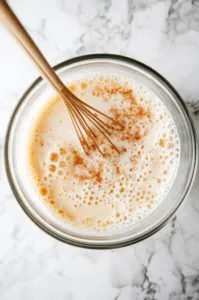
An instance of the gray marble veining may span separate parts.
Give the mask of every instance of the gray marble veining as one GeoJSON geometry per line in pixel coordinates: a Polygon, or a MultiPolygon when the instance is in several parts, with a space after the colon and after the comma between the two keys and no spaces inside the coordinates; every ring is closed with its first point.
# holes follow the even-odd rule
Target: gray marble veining
{"type": "MultiPolygon", "coordinates": [[[[109,251],[94,251],[75,248],[56,241],[38,229],[24,214],[14,199],[8,184],[3,167],[1,154],[0,175],[0,225],[1,231],[0,254],[0,300],[31,300],[40,299],[45,300],[109,299],[116,300],[154,300],[158,299],[181,300],[199,300],[199,173],[197,173],[196,180],[188,198],[170,222],[160,231],[152,237],[138,244],[126,248],[109,251]]],[[[41,0],[11,0],[10,3],[51,63],[55,64],[67,58],[89,53],[104,52],[121,54],[129,56],[144,62],[163,74],[177,89],[187,104],[196,126],[197,134],[199,130],[199,7],[196,0],[167,0],[163,1],[153,0],[41,0]]],[[[2,154],[5,132],[9,117],[19,98],[27,87],[38,75],[37,71],[6,31],[0,26],[0,153],[2,154]]]]}

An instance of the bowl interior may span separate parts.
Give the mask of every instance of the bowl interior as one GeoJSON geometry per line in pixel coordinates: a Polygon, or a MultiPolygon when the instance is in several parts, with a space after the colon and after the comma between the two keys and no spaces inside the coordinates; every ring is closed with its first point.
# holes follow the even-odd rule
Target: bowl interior
{"type": "Polygon", "coordinates": [[[197,157],[196,150],[196,140],[192,123],[183,102],[173,88],[159,75],[149,68],[135,61],[120,57],[115,57],[107,55],[101,57],[96,55],[96,56],[85,57],[63,63],[57,67],[57,72],[62,79],[66,82],[80,78],[84,75],[93,73],[110,74],[124,76],[143,84],[156,94],[169,110],[176,124],[181,144],[180,159],[179,167],[173,185],[165,198],[161,203],[151,214],[141,221],[126,228],[113,232],[94,233],[83,232],[69,226],[54,217],[45,205],[36,197],[29,175],[28,177],[26,142],[27,142],[29,130],[33,120],[37,115],[41,108],[53,93],[48,84],[40,79],[35,82],[24,95],[16,108],[11,120],[8,130],[6,146],[6,166],[9,180],[16,197],[25,211],[31,218],[36,223],[47,232],[59,239],[66,242],[80,246],[95,248],[104,248],[115,247],[138,241],[158,230],[169,218],[176,210],[187,194],[193,179],[195,170],[197,157]]]}

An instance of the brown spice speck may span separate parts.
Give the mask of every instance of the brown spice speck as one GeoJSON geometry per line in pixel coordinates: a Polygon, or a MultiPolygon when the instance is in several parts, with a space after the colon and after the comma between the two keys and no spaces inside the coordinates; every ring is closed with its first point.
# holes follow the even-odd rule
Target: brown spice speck
{"type": "Polygon", "coordinates": [[[120,174],[120,170],[119,166],[116,166],[116,174],[120,174]]]}
{"type": "Polygon", "coordinates": [[[96,175],[96,181],[98,182],[102,182],[102,178],[100,170],[96,175]]]}
{"type": "Polygon", "coordinates": [[[160,140],[159,138],[159,143],[160,147],[164,147],[165,145],[165,140],[161,138],[160,140]]]}
{"type": "Polygon", "coordinates": [[[65,148],[60,148],[59,151],[60,155],[65,155],[67,153],[65,148]]]}
{"type": "Polygon", "coordinates": [[[83,159],[75,150],[74,152],[74,165],[79,165],[83,164],[83,159]]]}
{"type": "Polygon", "coordinates": [[[40,190],[40,194],[43,196],[45,196],[47,193],[47,189],[42,187],[40,190]]]}
{"type": "Polygon", "coordinates": [[[54,172],[56,171],[56,166],[52,164],[50,164],[49,167],[49,171],[54,172]]]}
{"type": "Polygon", "coordinates": [[[51,152],[50,159],[52,162],[57,162],[59,160],[59,156],[58,153],[54,152],[52,154],[51,152]]]}
{"type": "Polygon", "coordinates": [[[87,84],[84,82],[81,83],[81,88],[84,89],[86,89],[87,88],[87,84]]]}

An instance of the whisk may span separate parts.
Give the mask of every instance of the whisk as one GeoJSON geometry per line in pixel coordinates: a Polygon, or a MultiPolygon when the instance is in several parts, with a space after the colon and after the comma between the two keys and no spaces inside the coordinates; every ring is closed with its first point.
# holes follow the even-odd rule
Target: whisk
{"type": "Polygon", "coordinates": [[[110,144],[111,148],[115,150],[119,155],[120,151],[111,140],[110,137],[112,129],[122,128],[122,125],[117,121],[84,102],[71,92],[65,85],[57,75],[38,48],[25,29],[9,6],[4,0],[0,0],[0,18],[13,35],[22,46],[32,60],[39,69],[41,74],[51,85],[58,93],[67,107],[77,135],[85,153],[88,155],[92,144],[104,157],[104,154],[97,142],[97,134],[101,133],[107,139],[110,144]]]}

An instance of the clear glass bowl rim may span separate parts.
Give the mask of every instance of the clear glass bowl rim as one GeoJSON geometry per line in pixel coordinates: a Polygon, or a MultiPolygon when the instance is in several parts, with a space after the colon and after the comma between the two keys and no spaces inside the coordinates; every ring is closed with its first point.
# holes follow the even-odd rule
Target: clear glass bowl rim
{"type": "Polygon", "coordinates": [[[151,230],[140,236],[131,240],[124,241],[120,242],[116,242],[108,244],[99,244],[99,245],[90,243],[90,244],[82,242],[70,240],[62,237],[53,232],[47,228],[36,219],[32,215],[25,206],[16,188],[12,177],[11,170],[9,162],[9,155],[8,151],[9,143],[9,139],[12,128],[13,122],[18,111],[21,106],[31,92],[43,79],[40,77],[35,80],[24,93],[17,104],[11,116],[9,121],[5,138],[4,153],[4,158],[5,168],[9,184],[16,199],[21,207],[29,218],[41,229],[48,234],[57,239],[68,244],[79,247],[93,249],[110,249],[122,247],[130,245],[136,243],[145,239],[152,235],[161,229],[170,219],[175,213],[186,197],[192,186],[196,172],[197,168],[198,156],[198,151],[196,131],[188,110],[184,102],[181,97],[175,89],[163,76],[153,69],[147,65],[143,63],[132,58],[120,55],[112,54],[90,54],[72,58],[64,61],[60,63],[53,67],[55,71],[72,64],[88,60],[101,59],[109,59],[129,63],[141,68],[150,73],[150,75],[154,76],[163,83],[166,87],[170,89],[180,103],[188,119],[189,126],[193,139],[193,166],[188,185],[183,197],[176,207],[172,210],[162,222],[162,223],[157,226],[151,230]]]}

